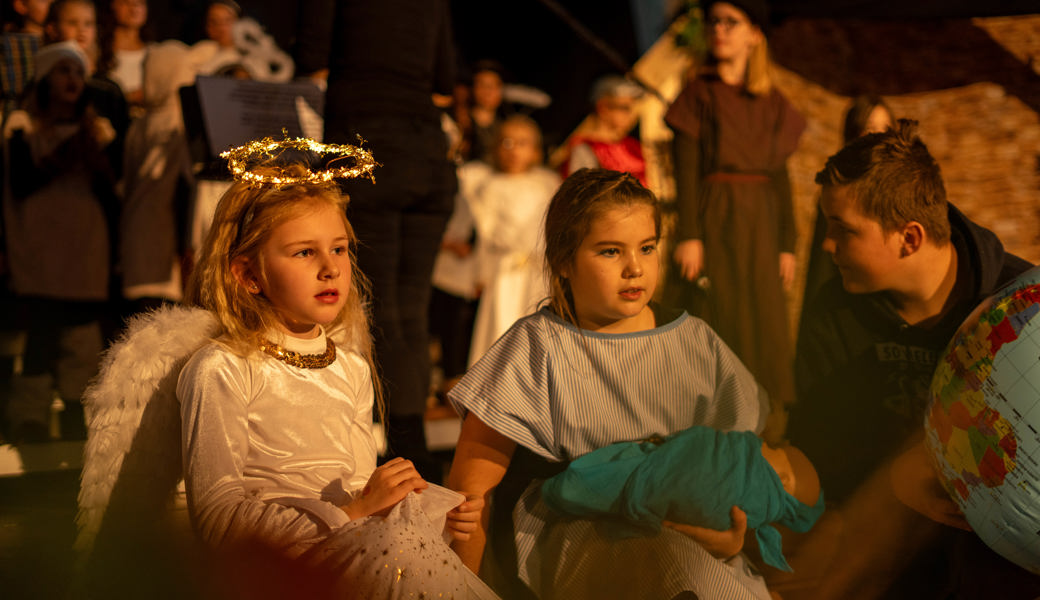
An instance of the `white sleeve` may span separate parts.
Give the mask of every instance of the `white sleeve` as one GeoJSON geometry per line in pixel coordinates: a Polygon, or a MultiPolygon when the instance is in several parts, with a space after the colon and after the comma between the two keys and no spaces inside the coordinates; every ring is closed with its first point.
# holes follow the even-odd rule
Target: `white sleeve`
{"type": "Polygon", "coordinates": [[[567,167],[568,175],[582,168],[598,168],[600,165],[598,159],[591,147],[587,144],[582,143],[576,145],[571,149],[571,153],[567,167]]]}

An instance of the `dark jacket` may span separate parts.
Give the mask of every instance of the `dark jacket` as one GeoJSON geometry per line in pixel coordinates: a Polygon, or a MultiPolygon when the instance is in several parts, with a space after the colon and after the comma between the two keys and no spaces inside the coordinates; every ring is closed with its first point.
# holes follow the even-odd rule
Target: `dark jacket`
{"type": "Polygon", "coordinates": [[[843,290],[839,275],[827,283],[803,313],[796,357],[797,401],[790,414],[789,438],[814,462],[829,500],[841,501],[879,465],[898,450],[923,423],[923,413],[936,363],[958,327],[976,306],[1008,280],[1032,266],[1026,261],[1005,251],[996,234],[972,222],[951,204],[948,212],[951,225],[951,237],[958,256],[957,280],[953,291],[955,306],[940,321],[928,327],[910,326],[897,313],[884,293],[854,295],[843,290]]]}

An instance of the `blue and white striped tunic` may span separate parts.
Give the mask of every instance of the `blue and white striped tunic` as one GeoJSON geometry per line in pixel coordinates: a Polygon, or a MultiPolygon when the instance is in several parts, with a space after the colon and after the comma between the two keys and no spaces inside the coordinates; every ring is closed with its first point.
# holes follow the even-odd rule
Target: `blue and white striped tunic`
{"type": "MultiPolygon", "coordinates": [[[[471,411],[492,428],[550,462],[567,461],[614,442],[640,440],[655,435],[667,435],[698,424],[722,430],[762,431],[769,408],[765,393],[735,355],[705,323],[684,313],[654,329],[626,334],[607,334],[580,330],[544,309],[516,322],[450,392],[449,397],[461,415],[471,411]]],[[[690,538],[667,528],[654,537],[611,540],[602,537],[592,521],[569,519],[554,514],[540,501],[540,480],[528,487],[513,511],[520,577],[543,598],[622,597],[669,598],[684,590],[694,591],[701,598],[757,598],[766,593],[760,577],[750,575],[741,557],[725,562],[713,558],[690,538]]]]}

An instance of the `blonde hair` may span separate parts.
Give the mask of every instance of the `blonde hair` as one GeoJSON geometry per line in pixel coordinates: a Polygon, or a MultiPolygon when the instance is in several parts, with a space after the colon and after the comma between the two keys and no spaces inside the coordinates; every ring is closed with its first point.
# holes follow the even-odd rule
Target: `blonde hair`
{"type": "MultiPolygon", "coordinates": [[[[353,249],[356,237],[345,213],[348,199],[334,182],[255,186],[237,181],[222,197],[216,209],[212,225],[202,246],[197,263],[189,278],[185,301],[210,311],[218,319],[227,346],[244,357],[256,352],[267,331],[278,323],[277,310],[263,294],[251,294],[233,272],[232,263],[244,256],[262,277],[264,266],[261,249],[277,227],[316,206],[332,206],[340,212],[350,243],[349,249],[351,284],[344,306],[327,328],[330,333],[341,329],[354,350],[364,358],[372,370],[372,378],[379,414],[383,413],[380,389],[375,367],[367,304],[367,280],[357,267],[353,249]]],[[[302,175],[305,170],[300,164],[284,168],[270,169],[271,174],[302,175]]],[[[253,171],[263,173],[269,169],[261,167],[253,171]]]]}
{"type": "MultiPolygon", "coordinates": [[[[773,90],[773,67],[768,47],[767,37],[763,28],[751,18],[746,9],[739,6],[732,5],[748,19],[748,25],[758,30],[760,35],[760,40],[750,51],[745,72],[744,89],[749,93],[755,96],[765,96],[773,90]]],[[[699,70],[708,73],[716,72],[717,62],[713,54],[708,51],[702,66],[699,70]]]]}
{"type": "Polygon", "coordinates": [[[769,94],[773,88],[772,73],[772,68],[765,34],[762,32],[760,42],[750,51],[745,79],[745,89],[754,96],[763,96],[769,94]]]}

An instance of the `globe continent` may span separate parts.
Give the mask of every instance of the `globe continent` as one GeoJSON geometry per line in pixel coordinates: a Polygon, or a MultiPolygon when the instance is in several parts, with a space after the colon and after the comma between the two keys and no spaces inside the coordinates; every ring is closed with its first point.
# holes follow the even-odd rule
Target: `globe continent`
{"type": "Polygon", "coordinates": [[[925,416],[926,441],[945,488],[959,505],[970,525],[983,541],[999,554],[1032,572],[1040,574],[1040,388],[1040,266],[1022,274],[984,302],[969,316],[952,340],[939,363],[930,388],[931,401],[925,416]]]}

